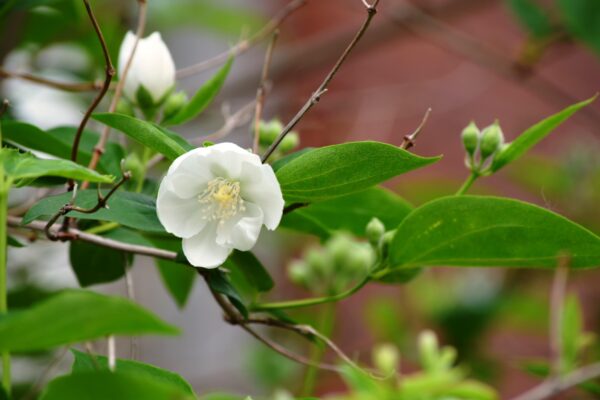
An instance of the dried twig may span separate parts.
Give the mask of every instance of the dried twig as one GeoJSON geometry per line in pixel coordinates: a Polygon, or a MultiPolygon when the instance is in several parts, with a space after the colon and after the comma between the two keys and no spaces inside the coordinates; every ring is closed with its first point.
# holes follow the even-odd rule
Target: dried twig
{"type": "Polygon", "coordinates": [[[87,209],[73,205],[77,194],[76,186],[74,186],[73,194],[70,202],[59,209],[50,219],[46,225],[45,232],[48,239],[54,241],[60,240],[62,241],[69,240],[73,233],[68,231],[68,224],[64,224],[58,233],[53,232],[52,228],[56,222],[60,217],[65,216],[72,211],[88,214],[92,214],[103,208],[107,207],[107,203],[110,198],[117,190],[121,186],[132,177],[130,172],[123,172],[123,175],[121,179],[105,196],[101,194],[99,187],[98,190],[98,199],[96,205],[87,209]]]}
{"type": "Polygon", "coordinates": [[[582,367],[562,377],[556,377],[548,380],[528,391],[511,400],[540,400],[549,399],[559,394],[560,393],[593,379],[600,377],[600,362],[582,367]]]}
{"type": "Polygon", "coordinates": [[[366,8],[367,14],[366,18],[362,25],[333,67],[320,85],[307,101],[304,105],[292,119],[284,128],[277,138],[262,157],[263,163],[267,161],[270,156],[276,149],[284,138],[316,103],[318,103],[321,97],[327,90],[329,84],[356,45],[360,40],[370,24],[377,11],[377,6],[380,0],[376,0],[371,4],[364,2],[366,8]]]}
{"type": "MultiPolygon", "coordinates": [[[[104,37],[88,0],[83,0],[87,12],[101,45],[105,61],[105,79],[100,91],[96,96],[84,115],[82,120],[75,135],[71,151],[71,161],[76,162],[81,137],[84,129],[92,113],[101,101],[108,90],[115,72],[104,37]]],[[[68,182],[69,190],[72,190],[74,186],[74,182],[71,178],[68,182]]]]}
{"type": "Polygon", "coordinates": [[[0,68],[0,78],[21,79],[60,90],[72,92],[82,92],[95,91],[103,88],[104,84],[101,82],[80,82],[74,83],[60,82],[23,72],[15,72],[0,68]]]}
{"type": "Polygon", "coordinates": [[[253,152],[256,154],[258,152],[259,144],[259,131],[262,113],[263,108],[266,96],[266,88],[268,77],[269,65],[270,67],[274,47],[279,34],[279,30],[276,30],[273,35],[271,40],[267,48],[259,85],[257,89],[256,98],[256,102],[254,120],[253,152]]]}
{"type": "Polygon", "coordinates": [[[422,120],[418,127],[409,135],[405,136],[401,145],[400,144],[400,148],[407,150],[414,146],[418,135],[419,135],[425,125],[432,110],[429,107],[424,115],[422,120]]]}
{"type": "MultiPolygon", "coordinates": [[[[107,112],[111,113],[114,112],[121,97],[122,91],[131,65],[134,58],[139,41],[143,35],[145,29],[147,5],[146,0],[138,0],[139,9],[136,33],[136,38],[130,55],[126,63],[123,71],[120,71],[119,81],[115,89],[115,91],[107,112]]],[[[104,152],[105,148],[110,132],[110,127],[105,126],[95,147],[88,167],[93,170],[96,168],[100,158],[104,152]]],[[[83,188],[87,188],[87,183],[84,182],[83,188]]]]}
{"type": "Polygon", "coordinates": [[[233,56],[238,56],[273,33],[284,21],[289,16],[295,11],[306,3],[306,0],[294,0],[289,3],[272,19],[262,28],[252,36],[240,42],[229,50],[197,64],[177,70],[176,78],[182,78],[192,76],[215,67],[223,63],[233,56]]]}
{"type": "MultiPolygon", "coordinates": [[[[78,240],[117,250],[123,251],[128,253],[148,256],[173,261],[177,261],[177,253],[175,252],[147,246],[135,245],[111,239],[98,235],[87,233],[72,227],[67,234],[60,239],[71,241],[78,240]]],[[[60,230],[61,226],[57,223],[48,228],[47,223],[40,221],[33,221],[23,226],[21,218],[13,216],[8,216],[7,220],[9,226],[16,228],[30,229],[35,231],[42,232],[49,231],[51,235],[61,236],[60,230]]]]}

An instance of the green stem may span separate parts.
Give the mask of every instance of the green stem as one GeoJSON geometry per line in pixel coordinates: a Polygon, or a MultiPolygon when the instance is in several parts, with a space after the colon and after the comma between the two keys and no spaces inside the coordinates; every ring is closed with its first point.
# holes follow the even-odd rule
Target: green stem
{"type": "Polygon", "coordinates": [[[115,222],[106,222],[108,223],[103,223],[97,226],[95,226],[84,231],[84,232],[92,234],[98,234],[110,231],[119,227],[120,225],[119,223],[115,222]]]}
{"type": "Polygon", "coordinates": [[[278,302],[254,304],[250,306],[250,311],[264,311],[282,309],[286,309],[299,308],[340,301],[352,295],[358,291],[363,287],[371,280],[371,276],[367,275],[359,284],[348,290],[335,295],[323,297],[311,298],[296,300],[278,302]]]}
{"type": "MultiPolygon", "coordinates": [[[[8,309],[7,298],[7,220],[8,198],[9,188],[10,183],[5,180],[3,167],[0,164],[0,315],[7,313],[8,309]]],[[[7,350],[2,353],[2,385],[6,393],[10,393],[11,379],[11,366],[10,355],[7,350]]]]}
{"type": "Polygon", "coordinates": [[[472,172],[466,180],[458,191],[457,191],[455,195],[458,196],[465,194],[465,193],[472,185],[477,179],[479,176],[479,174],[475,172],[472,172]]]}
{"type": "MultiPolygon", "coordinates": [[[[328,303],[324,305],[318,324],[316,329],[324,335],[330,337],[332,333],[335,319],[335,304],[328,303]]],[[[306,370],[302,392],[302,396],[310,397],[313,393],[315,389],[319,369],[314,366],[309,366],[306,370]]],[[[325,347],[323,343],[315,343],[311,348],[310,359],[313,364],[320,364],[325,352],[325,347]]]]}
{"type": "Polygon", "coordinates": [[[141,161],[143,166],[142,173],[137,182],[136,189],[136,193],[141,193],[143,189],[144,183],[147,173],[148,168],[147,165],[149,160],[152,155],[152,151],[148,147],[144,147],[141,161]]]}

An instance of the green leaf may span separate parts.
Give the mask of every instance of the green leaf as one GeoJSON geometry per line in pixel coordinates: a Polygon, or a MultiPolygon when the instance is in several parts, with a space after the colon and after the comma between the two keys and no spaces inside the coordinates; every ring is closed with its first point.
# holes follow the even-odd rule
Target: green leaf
{"type": "Polygon", "coordinates": [[[544,138],[577,111],[593,102],[597,96],[597,95],[587,100],[574,104],[555,114],[539,122],[526,130],[516,138],[513,142],[509,144],[495,156],[491,165],[491,171],[495,172],[507,164],[517,159],[544,138]]]}
{"type": "Polygon", "coordinates": [[[315,150],[315,148],[311,147],[307,147],[302,149],[295,152],[289,154],[273,162],[272,165],[273,170],[276,172],[285,165],[302,155],[308,152],[315,150]]]}
{"type": "Polygon", "coordinates": [[[159,125],[153,123],[154,126],[160,130],[166,135],[181,146],[186,152],[194,149],[198,146],[195,146],[191,144],[184,138],[177,133],[159,125]]]}
{"type": "MultiPolygon", "coordinates": [[[[115,371],[118,373],[136,374],[150,379],[154,381],[177,387],[184,393],[194,397],[194,391],[190,384],[179,375],[173,372],[159,368],[155,366],[132,360],[117,359],[115,371]]],[[[72,368],[72,374],[78,374],[84,372],[94,372],[98,366],[103,370],[108,370],[108,358],[104,356],[98,355],[91,356],[87,353],[79,351],[75,349],[70,349],[74,357],[74,362],[72,368]]]]}
{"type": "Polygon", "coordinates": [[[600,54],[600,3],[596,0],[557,0],[557,4],[564,24],[566,28],[571,34],[585,43],[593,49],[598,54],[600,54]]]}
{"type": "Polygon", "coordinates": [[[353,142],[319,148],[303,154],[281,167],[276,174],[286,201],[291,202],[309,202],[320,201],[360,191],[408,171],[431,164],[440,159],[439,157],[427,158],[420,157],[397,147],[386,143],[368,142],[353,142]]]}
{"type": "Polygon", "coordinates": [[[523,26],[535,37],[542,38],[552,33],[552,24],[545,9],[539,5],[535,0],[507,0],[510,7],[523,26]]]}
{"type": "Polygon", "coordinates": [[[371,218],[376,217],[381,220],[388,229],[394,229],[409,213],[413,207],[406,201],[392,192],[379,187],[374,187],[363,191],[311,204],[284,215],[280,226],[303,232],[314,234],[322,238],[324,228],[327,236],[333,231],[348,231],[359,237],[365,237],[365,228],[371,218]]]}
{"type": "Polygon", "coordinates": [[[225,266],[233,272],[239,271],[248,283],[258,292],[268,292],[274,287],[274,283],[269,273],[252,252],[243,252],[238,250],[234,250],[226,262],[225,266]]]}
{"type": "MultiPolygon", "coordinates": [[[[177,262],[160,259],[156,259],[155,261],[165,287],[179,308],[183,308],[185,305],[193,288],[194,282],[196,281],[198,274],[195,268],[177,262]]],[[[179,252],[181,251],[181,239],[161,238],[151,237],[151,244],[164,249],[179,252]]]]}
{"type": "MultiPolygon", "coordinates": [[[[123,191],[116,191],[108,201],[108,208],[103,208],[92,214],[73,212],[68,215],[81,219],[109,221],[143,231],[164,233],[165,231],[157,217],[155,200],[147,195],[123,191]]],[[[30,208],[23,219],[23,225],[35,220],[54,215],[59,208],[70,201],[71,193],[64,193],[59,195],[44,198],[30,208]]],[[[83,208],[93,207],[97,201],[97,192],[93,190],[78,191],[75,204],[83,208]]]]}
{"type": "MultiPolygon", "coordinates": [[[[59,127],[44,131],[33,125],[13,120],[2,121],[2,129],[3,139],[14,144],[25,147],[28,149],[40,151],[64,159],[70,159],[72,146],[77,129],[77,127],[59,127]]],[[[98,170],[101,172],[116,175],[120,174],[120,162],[124,157],[124,151],[122,147],[116,143],[108,142],[104,152],[98,163],[98,170]]],[[[95,132],[90,130],[84,130],[80,140],[77,162],[82,165],[88,165],[90,161],[96,145],[99,139],[99,135],[95,132]]]]}
{"type": "Polygon", "coordinates": [[[171,335],[179,333],[178,329],[162,321],[153,314],[127,299],[102,295],[94,292],[81,290],[66,290],[23,311],[11,312],[0,318],[0,351],[30,351],[41,350],[72,343],[99,338],[112,334],[121,335],[163,334],[171,335]]]}
{"type": "Polygon", "coordinates": [[[71,241],[69,248],[69,255],[71,266],[81,287],[85,287],[96,284],[112,282],[122,277],[125,273],[125,269],[128,263],[128,255],[124,252],[82,241],[71,241]]]}
{"type": "Polygon", "coordinates": [[[0,152],[0,162],[3,164],[5,172],[12,180],[16,181],[17,186],[22,186],[29,183],[34,179],[47,176],[52,176],[92,182],[111,183],[114,177],[100,174],[85,167],[66,160],[60,160],[38,159],[30,153],[22,153],[13,149],[3,148],[0,152]]]}
{"type": "Polygon", "coordinates": [[[160,129],[153,124],[130,116],[116,113],[95,113],[92,117],[106,125],[118,130],[145,146],[162,154],[169,159],[173,160],[186,152],[184,148],[160,129]]]}
{"type": "Polygon", "coordinates": [[[131,400],[135,399],[152,400],[192,400],[196,397],[184,391],[177,385],[138,373],[114,372],[101,370],[78,373],[60,377],[52,380],[42,394],[40,400],[131,400]]]}
{"type": "Polygon", "coordinates": [[[25,246],[20,242],[20,241],[13,237],[9,235],[7,237],[7,245],[12,247],[21,248],[25,246]]]}
{"type": "Polygon", "coordinates": [[[206,82],[200,88],[187,104],[182,107],[176,114],[168,118],[161,123],[167,126],[184,124],[198,115],[211,103],[222,87],[233,63],[233,58],[230,58],[224,66],[212,77],[206,82]]]}
{"type": "Polygon", "coordinates": [[[225,295],[236,309],[246,318],[248,317],[248,311],[239,293],[232,285],[228,278],[221,269],[211,269],[206,272],[207,279],[206,280],[211,289],[218,293],[225,295]]]}
{"type": "Polygon", "coordinates": [[[557,257],[565,253],[570,256],[570,266],[575,269],[600,266],[600,238],[581,226],[543,208],[516,200],[492,197],[468,196],[453,196],[435,200],[415,209],[399,226],[390,248],[390,262],[397,267],[440,266],[489,266],[554,268],[557,264],[557,257]]]}

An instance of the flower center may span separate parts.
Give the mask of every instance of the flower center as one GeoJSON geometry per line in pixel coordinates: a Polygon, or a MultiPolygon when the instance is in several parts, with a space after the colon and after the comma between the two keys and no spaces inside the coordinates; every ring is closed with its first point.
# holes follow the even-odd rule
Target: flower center
{"type": "Polygon", "coordinates": [[[228,219],[234,216],[239,212],[245,210],[244,201],[241,196],[240,183],[236,181],[225,179],[227,178],[218,177],[208,182],[207,188],[197,197],[200,204],[205,205],[204,214],[203,218],[210,221],[218,221],[222,224],[228,219]]]}

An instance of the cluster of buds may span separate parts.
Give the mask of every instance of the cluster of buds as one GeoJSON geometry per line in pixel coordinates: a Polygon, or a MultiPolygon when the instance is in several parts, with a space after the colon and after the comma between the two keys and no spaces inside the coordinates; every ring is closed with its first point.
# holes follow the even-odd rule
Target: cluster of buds
{"type": "MultiPolygon", "coordinates": [[[[259,141],[260,151],[263,152],[274,143],[284,128],[283,124],[277,119],[273,119],[269,121],[260,121],[259,128],[259,141]]],[[[273,154],[272,158],[277,159],[294,150],[300,145],[299,136],[296,132],[292,131],[286,135],[273,154]]]]}
{"type": "Polygon", "coordinates": [[[334,295],[346,289],[351,283],[363,278],[368,274],[375,261],[375,253],[368,243],[358,241],[350,235],[345,233],[336,233],[322,246],[309,249],[304,255],[303,259],[292,262],[287,270],[290,280],[315,294],[324,295],[334,295]]]}
{"type": "Polygon", "coordinates": [[[479,175],[485,175],[489,174],[489,168],[494,158],[498,156],[507,145],[504,142],[504,135],[497,121],[480,131],[473,121],[462,131],[462,141],[467,154],[466,157],[466,165],[471,171],[479,175]]]}

